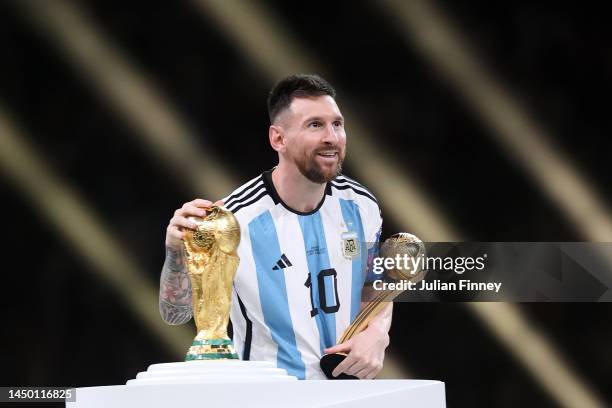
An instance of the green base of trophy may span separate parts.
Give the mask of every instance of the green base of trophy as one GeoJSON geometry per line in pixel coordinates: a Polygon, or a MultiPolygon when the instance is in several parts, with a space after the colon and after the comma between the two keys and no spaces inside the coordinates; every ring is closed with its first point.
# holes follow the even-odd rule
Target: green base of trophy
{"type": "Polygon", "coordinates": [[[218,360],[239,359],[239,358],[234,349],[233,342],[227,338],[225,339],[205,339],[201,340],[195,339],[194,340],[185,357],[185,361],[206,360],[218,360]]]}

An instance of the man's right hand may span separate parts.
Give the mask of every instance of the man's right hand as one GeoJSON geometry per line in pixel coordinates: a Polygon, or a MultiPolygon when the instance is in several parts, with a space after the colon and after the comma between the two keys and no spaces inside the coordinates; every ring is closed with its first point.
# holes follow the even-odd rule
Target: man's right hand
{"type": "MultiPolygon", "coordinates": [[[[192,221],[188,220],[188,217],[194,216],[202,218],[206,216],[206,212],[213,204],[211,201],[202,199],[196,199],[186,203],[180,208],[176,210],[167,228],[166,241],[166,247],[178,251],[182,250],[183,244],[184,229],[195,230],[196,224],[192,221]]],[[[219,200],[216,204],[223,204],[219,200]]]]}

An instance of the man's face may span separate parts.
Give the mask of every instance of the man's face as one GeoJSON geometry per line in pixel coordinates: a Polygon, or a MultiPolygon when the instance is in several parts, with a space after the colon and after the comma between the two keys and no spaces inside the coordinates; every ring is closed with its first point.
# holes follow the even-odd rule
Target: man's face
{"type": "Polygon", "coordinates": [[[290,162],[294,163],[304,177],[315,183],[323,184],[333,179],[340,174],[346,147],[346,137],[344,127],[344,120],[334,99],[327,95],[315,97],[294,98],[289,109],[281,114],[281,125],[284,130],[286,148],[285,156],[290,162]]]}

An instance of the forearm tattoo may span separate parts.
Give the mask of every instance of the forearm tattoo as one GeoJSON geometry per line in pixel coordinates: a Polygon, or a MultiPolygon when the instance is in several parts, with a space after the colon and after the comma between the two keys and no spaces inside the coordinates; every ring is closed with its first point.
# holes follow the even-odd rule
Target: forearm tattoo
{"type": "Polygon", "coordinates": [[[160,282],[159,308],[162,319],[167,323],[173,325],[177,325],[185,323],[191,319],[192,315],[192,289],[190,280],[185,266],[183,250],[177,251],[170,248],[166,248],[166,258],[162,270],[160,282]]]}

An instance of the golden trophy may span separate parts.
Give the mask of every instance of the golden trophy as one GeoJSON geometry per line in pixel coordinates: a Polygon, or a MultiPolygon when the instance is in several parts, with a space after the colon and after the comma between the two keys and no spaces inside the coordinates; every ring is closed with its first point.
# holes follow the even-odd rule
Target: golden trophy
{"type": "Polygon", "coordinates": [[[231,303],[232,284],[239,262],[237,251],[240,240],[240,226],[234,215],[222,206],[211,206],[206,218],[190,217],[197,225],[197,229],[185,237],[186,264],[192,287],[192,305],[197,334],[186,355],[185,361],[200,360],[239,359],[232,342],[227,333],[231,303]]]}
{"type": "MultiPolygon", "coordinates": [[[[366,328],[372,318],[382,311],[388,302],[392,302],[395,298],[404,292],[404,290],[380,290],[370,299],[364,299],[369,303],[357,315],[354,320],[346,329],[338,342],[338,345],[352,338],[366,328]]],[[[412,258],[425,257],[425,245],[417,236],[403,232],[399,232],[390,237],[381,245],[379,256],[383,258],[394,258],[398,255],[402,257],[407,256],[412,258]]],[[[403,281],[416,283],[424,278],[427,271],[421,267],[424,263],[420,262],[414,271],[399,268],[388,269],[385,274],[385,280],[395,282],[403,281]]],[[[346,358],[347,353],[333,353],[322,356],[320,363],[322,370],[329,379],[357,379],[357,377],[343,373],[336,377],[332,375],[333,370],[346,358]]]]}

